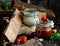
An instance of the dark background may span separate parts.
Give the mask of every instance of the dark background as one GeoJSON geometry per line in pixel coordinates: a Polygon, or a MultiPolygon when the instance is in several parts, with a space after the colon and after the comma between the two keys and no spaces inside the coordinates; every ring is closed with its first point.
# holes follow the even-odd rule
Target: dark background
{"type": "MultiPolygon", "coordinates": [[[[55,16],[59,16],[60,15],[59,11],[60,13],[60,0],[31,0],[31,4],[39,6],[42,6],[46,8],[51,9],[56,13],[54,14],[58,14],[55,16]]],[[[27,3],[27,0],[19,0],[26,3],[27,3]]]]}
{"type": "MultiPolygon", "coordinates": [[[[39,6],[42,6],[49,9],[52,9],[56,15],[56,17],[60,18],[60,12],[59,14],[60,10],[60,0],[31,0],[31,4],[39,6]]],[[[27,0],[21,0],[19,1],[27,3],[27,0]]],[[[12,0],[8,0],[8,1],[11,5],[12,0]]],[[[4,0],[0,0],[0,5],[1,7],[1,2],[4,0]]]]}

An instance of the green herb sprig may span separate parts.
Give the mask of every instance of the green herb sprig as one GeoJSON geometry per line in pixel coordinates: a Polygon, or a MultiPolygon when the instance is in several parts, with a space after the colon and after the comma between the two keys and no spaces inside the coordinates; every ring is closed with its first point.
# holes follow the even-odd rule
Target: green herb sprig
{"type": "Polygon", "coordinates": [[[10,10],[11,9],[11,5],[9,4],[7,0],[3,0],[2,4],[2,8],[5,10],[10,10]]]}
{"type": "Polygon", "coordinates": [[[60,33],[56,32],[55,33],[54,32],[50,38],[50,40],[54,41],[55,40],[60,40],[60,33]]]}

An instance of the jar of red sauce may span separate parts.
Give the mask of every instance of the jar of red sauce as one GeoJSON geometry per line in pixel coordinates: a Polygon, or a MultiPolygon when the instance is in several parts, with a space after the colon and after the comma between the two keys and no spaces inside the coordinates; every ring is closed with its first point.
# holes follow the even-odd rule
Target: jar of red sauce
{"type": "Polygon", "coordinates": [[[40,38],[40,37],[43,38],[49,38],[52,34],[53,33],[52,29],[54,26],[54,25],[53,21],[49,20],[48,23],[44,23],[42,22],[36,26],[36,33],[35,31],[36,36],[40,38]]]}

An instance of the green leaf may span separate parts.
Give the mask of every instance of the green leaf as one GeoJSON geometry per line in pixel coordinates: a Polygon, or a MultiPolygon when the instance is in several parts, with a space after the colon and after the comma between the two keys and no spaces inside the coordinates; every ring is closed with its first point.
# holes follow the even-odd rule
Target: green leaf
{"type": "Polygon", "coordinates": [[[2,3],[2,5],[3,9],[7,10],[11,9],[11,5],[8,5],[10,4],[6,1],[8,0],[4,0],[2,3]]]}
{"type": "Polygon", "coordinates": [[[56,40],[60,40],[60,33],[56,33],[58,32],[55,33],[54,32],[50,38],[52,41],[56,40]]]}
{"type": "Polygon", "coordinates": [[[50,40],[53,41],[54,39],[53,35],[52,37],[51,35],[50,40]]]}

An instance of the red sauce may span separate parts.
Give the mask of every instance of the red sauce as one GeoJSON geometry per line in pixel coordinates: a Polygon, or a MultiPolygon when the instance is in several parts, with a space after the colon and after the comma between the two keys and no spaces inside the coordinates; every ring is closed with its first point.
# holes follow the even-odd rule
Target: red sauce
{"type": "Polygon", "coordinates": [[[49,38],[52,34],[52,30],[49,31],[43,30],[44,31],[36,30],[36,36],[38,37],[45,38],[49,38]]]}

